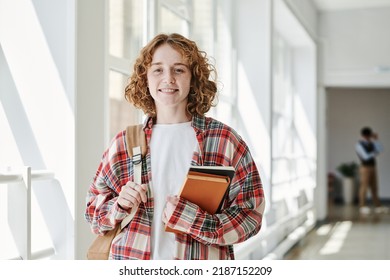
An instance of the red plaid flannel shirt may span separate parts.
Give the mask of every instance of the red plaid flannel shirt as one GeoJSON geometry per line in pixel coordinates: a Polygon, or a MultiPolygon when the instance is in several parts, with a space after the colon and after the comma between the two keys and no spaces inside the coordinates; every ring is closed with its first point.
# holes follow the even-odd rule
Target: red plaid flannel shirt
{"type": "MultiPolygon", "coordinates": [[[[170,227],[183,231],[187,234],[176,234],[175,241],[175,259],[234,259],[233,244],[244,241],[258,233],[261,227],[265,203],[263,189],[258,171],[247,146],[238,134],[229,127],[211,118],[193,116],[192,124],[200,147],[193,155],[192,165],[218,166],[234,166],[236,171],[221,213],[212,215],[202,210],[196,205],[181,198],[171,218],[168,223],[170,227]]],[[[117,203],[117,197],[122,187],[128,181],[133,179],[133,164],[126,151],[125,130],[116,135],[109,147],[104,153],[102,159],[87,195],[87,205],[85,213],[86,220],[89,222],[94,233],[103,234],[122,221],[128,213],[120,208],[117,203]]],[[[143,160],[142,173],[142,184],[148,184],[148,199],[146,203],[141,203],[136,214],[132,220],[113,241],[110,259],[150,259],[151,254],[150,250],[153,209],[153,190],[151,183],[151,168],[150,153],[149,149],[143,160]]],[[[145,121],[144,130],[149,144],[152,133],[153,120],[150,118],[145,121]]]]}

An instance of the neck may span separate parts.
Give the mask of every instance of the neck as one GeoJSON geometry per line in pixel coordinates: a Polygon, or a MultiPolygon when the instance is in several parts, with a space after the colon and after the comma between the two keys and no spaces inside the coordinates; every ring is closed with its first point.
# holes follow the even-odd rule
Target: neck
{"type": "Polygon", "coordinates": [[[157,110],[156,123],[157,124],[169,124],[182,123],[187,122],[191,120],[191,116],[185,112],[181,111],[169,111],[157,110]]]}

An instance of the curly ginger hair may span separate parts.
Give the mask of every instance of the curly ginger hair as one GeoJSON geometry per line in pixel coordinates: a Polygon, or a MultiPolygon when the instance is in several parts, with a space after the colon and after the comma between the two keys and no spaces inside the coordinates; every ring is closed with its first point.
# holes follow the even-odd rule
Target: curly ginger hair
{"type": "Polygon", "coordinates": [[[217,93],[217,85],[214,79],[216,79],[216,71],[213,65],[209,63],[206,53],[199,50],[195,42],[188,39],[181,35],[176,33],[170,34],[160,34],[155,37],[142,49],[134,65],[133,72],[125,89],[125,98],[137,108],[142,109],[145,114],[156,117],[156,108],[155,103],[148,89],[147,72],[151,64],[154,53],[158,47],[164,44],[168,44],[173,48],[181,53],[188,64],[191,74],[191,88],[188,97],[187,112],[192,116],[197,115],[202,116],[210,110],[211,106],[216,106],[213,103],[217,93]]]}

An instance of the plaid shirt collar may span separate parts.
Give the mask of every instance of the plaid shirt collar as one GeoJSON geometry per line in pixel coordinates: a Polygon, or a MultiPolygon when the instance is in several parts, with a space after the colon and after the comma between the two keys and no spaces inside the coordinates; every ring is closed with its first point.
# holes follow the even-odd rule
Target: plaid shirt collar
{"type": "MultiPolygon", "coordinates": [[[[206,117],[202,116],[194,115],[192,118],[192,126],[195,130],[196,134],[199,134],[204,132],[206,128],[206,117]]],[[[143,129],[146,131],[151,130],[155,122],[155,118],[149,116],[148,115],[143,124],[143,129]]]]}

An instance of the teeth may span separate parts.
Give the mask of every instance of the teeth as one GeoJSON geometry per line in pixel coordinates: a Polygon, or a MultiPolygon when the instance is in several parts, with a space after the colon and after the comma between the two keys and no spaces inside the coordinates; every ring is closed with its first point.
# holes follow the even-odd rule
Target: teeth
{"type": "Polygon", "coordinates": [[[161,89],[162,92],[165,92],[170,93],[175,91],[175,89],[161,89]]]}

